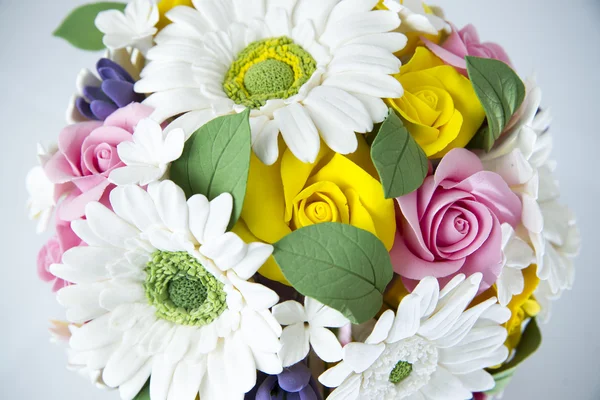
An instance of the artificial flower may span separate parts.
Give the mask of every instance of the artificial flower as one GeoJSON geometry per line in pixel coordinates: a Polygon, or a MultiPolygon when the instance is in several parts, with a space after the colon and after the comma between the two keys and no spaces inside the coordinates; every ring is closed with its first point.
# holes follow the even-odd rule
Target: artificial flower
{"type": "Polygon", "coordinates": [[[342,154],[353,153],[357,147],[355,132],[365,133],[371,131],[374,123],[383,121],[388,113],[382,98],[402,96],[402,86],[390,75],[399,72],[400,62],[392,53],[404,47],[407,39],[401,33],[389,32],[399,26],[400,20],[396,12],[373,10],[374,0],[316,2],[307,0],[280,3],[261,0],[242,2],[230,0],[193,0],[195,8],[175,7],[166,14],[173,21],[156,36],[157,45],[148,53],[149,63],[135,87],[136,91],[151,94],[144,103],[156,109],[152,117],[161,123],[172,117],[180,116],[173,123],[189,134],[215,117],[251,109],[252,146],[257,156],[266,164],[272,165],[279,157],[278,138],[280,133],[291,152],[304,163],[314,163],[321,145],[321,138],[333,150],[342,154]]]}
{"type": "Polygon", "coordinates": [[[401,19],[401,23],[397,31],[406,35],[408,40],[404,49],[395,54],[402,59],[413,54],[418,45],[422,44],[422,39],[426,38],[434,43],[438,43],[442,38],[445,33],[450,31],[449,24],[444,20],[443,15],[440,9],[428,5],[421,0],[384,0],[379,2],[377,9],[388,9],[397,13],[401,19]]]}
{"type": "Polygon", "coordinates": [[[511,64],[509,57],[501,46],[495,43],[481,43],[477,31],[473,25],[469,24],[459,31],[453,24],[452,27],[452,33],[445,39],[441,45],[437,44],[426,38],[422,38],[425,46],[446,63],[458,69],[463,75],[468,76],[465,56],[471,56],[494,59],[501,61],[510,66],[511,64]]]}
{"type": "Polygon", "coordinates": [[[534,247],[536,259],[537,275],[541,280],[540,287],[544,294],[551,293],[545,298],[558,298],[563,291],[571,288],[574,277],[572,259],[578,254],[580,246],[580,237],[572,211],[558,202],[560,195],[558,184],[553,175],[555,164],[550,158],[552,146],[552,136],[548,131],[551,120],[549,110],[540,110],[541,90],[537,87],[534,79],[529,79],[526,85],[526,96],[523,103],[511,120],[503,134],[489,153],[478,153],[486,170],[493,171],[501,175],[515,193],[519,195],[523,204],[522,221],[522,229],[518,228],[517,232],[525,232],[520,236],[534,247]]]}
{"type": "Polygon", "coordinates": [[[401,211],[398,223],[403,227],[398,232],[391,254],[394,270],[404,278],[405,285],[410,289],[426,276],[432,276],[446,282],[453,276],[460,273],[470,275],[476,272],[483,273],[481,292],[493,285],[502,269],[502,237],[501,224],[506,223],[516,227],[520,222],[521,202],[499,175],[485,170],[476,155],[465,149],[454,149],[442,159],[434,174],[427,177],[420,189],[397,199],[401,211]]]}
{"type": "Polygon", "coordinates": [[[96,64],[97,74],[86,68],[82,69],[78,75],[76,82],[76,93],[72,97],[67,109],[66,118],[68,124],[93,120],[103,120],[118,108],[124,107],[130,103],[129,98],[140,102],[144,97],[133,92],[133,83],[139,79],[139,75],[144,61],[143,57],[139,51],[128,49],[108,50],[104,57],[96,64]],[[97,104],[92,107],[93,103],[97,104]]]}
{"type": "Polygon", "coordinates": [[[86,204],[93,201],[102,201],[107,204],[107,194],[113,186],[108,179],[111,171],[124,165],[118,156],[117,145],[125,141],[131,141],[134,128],[140,120],[149,116],[152,111],[149,107],[137,103],[133,103],[123,108],[118,110],[108,117],[104,122],[95,121],[84,122],[68,126],[59,134],[58,150],[46,164],[44,170],[51,182],[62,185],[64,192],[70,192],[69,197],[65,200],[58,216],[64,220],[71,221],[83,217],[86,204]]]}
{"type": "Polygon", "coordinates": [[[106,47],[111,50],[121,49],[129,47],[137,48],[144,55],[153,45],[153,37],[157,31],[156,25],[159,20],[159,13],[158,8],[154,2],[150,0],[131,0],[125,8],[124,12],[117,10],[108,10],[99,12],[95,20],[95,24],[99,31],[104,33],[103,42],[106,47]]]}
{"type": "Polygon", "coordinates": [[[55,197],[55,186],[48,178],[42,166],[36,166],[29,171],[26,178],[26,187],[29,197],[27,204],[29,220],[37,220],[37,225],[36,230],[38,234],[44,232],[47,228],[56,204],[55,197]]]}
{"type": "Polygon", "coordinates": [[[304,363],[300,362],[292,366],[283,369],[281,373],[276,376],[260,376],[255,388],[245,396],[245,400],[283,400],[290,399],[307,400],[320,400],[321,396],[315,380],[312,376],[311,371],[304,363]]]}
{"type": "Polygon", "coordinates": [[[477,273],[467,278],[463,275],[456,275],[441,292],[436,278],[428,277],[422,280],[412,293],[403,299],[395,316],[391,309],[382,314],[369,337],[362,343],[350,343],[343,348],[343,361],[320,376],[318,380],[326,386],[338,388],[327,398],[331,400],[369,400],[414,399],[433,400],[437,399],[460,400],[470,400],[473,392],[485,391],[494,388],[494,378],[483,369],[503,362],[509,354],[503,344],[508,334],[501,325],[511,316],[507,309],[497,304],[494,297],[474,307],[468,308],[478,290],[483,275],[477,273]]]}
{"type": "Polygon", "coordinates": [[[534,250],[523,240],[515,235],[515,231],[511,225],[505,223],[502,226],[502,248],[503,256],[502,269],[496,282],[497,294],[499,304],[506,306],[510,301],[513,295],[517,295],[523,292],[525,285],[522,270],[530,266],[535,261],[534,250]]]}
{"type": "Polygon", "coordinates": [[[159,0],[158,5],[157,3],[159,14],[159,21],[156,26],[158,30],[162,29],[168,25],[171,21],[166,17],[166,13],[172,9],[176,7],[181,6],[193,7],[193,4],[191,0],[159,0]]]}
{"type": "Polygon", "coordinates": [[[202,195],[195,195],[187,201],[183,190],[170,181],[150,184],[147,191],[137,186],[120,186],[111,192],[110,200],[114,212],[99,203],[89,203],[86,208],[86,219],[73,222],[74,231],[89,245],[73,248],[63,255],[63,264],[50,267],[53,274],[76,284],[58,291],[58,301],[67,308],[67,319],[73,323],[87,323],[79,328],[73,327],[69,344],[78,363],[93,370],[102,370],[102,382],[111,388],[118,388],[123,400],[132,400],[149,378],[151,398],[194,400],[198,394],[204,400],[242,397],[255,386],[257,369],[271,375],[283,371],[277,356],[281,328],[268,309],[279,301],[276,293],[250,279],[273,250],[271,246],[259,243],[246,244],[234,234],[226,231],[233,207],[233,198],[227,192],[210,201],[202,195]]]}
{"type": "Polygon", "coordinates": [[[178,159],[184,150],[185,137],[182,129],[174,129],[168,132],[164,132],[159,124],[148,118],[140,121],[133,132],[133,141],[118,144],[117,149],[119,157],[126,166],[112,170],[109,177],[111,181],[119,185],[137,183],[143,186],[158,180],[164,176],[171,162],[178,159]]]}
{"type": "Polygon", "coordinates": [[[440,158],[452,149],[465,147],[474,136],[485,120],[485,112],[469,80],[458,72],[452,67],[446,65],[430,51],[424,47],[418,47],[415,54],[407,64],[402,67],[400,72],[396,77],[404,88],[404,95],[399,98],[391,98],[387,100],[388,104],[398,111],[408,131],[430,158],[440,158]]]}
{"type": "MultiPolygon", "coordinates": [[[[244,202],[241,218],[234,230],[247,241],[262,241],[268,243],[274,243],[293,231],[309,225],[326,222],[338,222],[352,225],[370,232],[377,236],[389,251],[393,244],[396,225],[389,222],[394,220],[395,213],[393,200],[385,198],[380,182],[373,177],[377,174],[370,159],[369,149],[363,137],[359,136],[357,152],[347,156],[336,154],[323,145],[315,162],[311,164],[304,163],[297,159],[288,148],[273,166],[266,166],[253,156],[251,162],[246,196],[244,202]]],[[[275,261],[271,257],[259,272],[267,278],[281,282],[287,282],[275,261]]]]}
{"type": "Polygon", "coordinates": [[[52,282],[52,291],[55,292],[69,285],[70,283],[55,276],[50,270],[52,264],[61,264],[63,254],[72,248],[81,245],[82,243],[78,236],[72,230],[69,222],[63,221],[57,218],[56,227],[56,233],[42,248],[39,252],[37,258],[37,270],[39,278],[45,282],[52,282]]]}
{"type": "Polygon", "coordinates": [[[285,368],[306,359],[311,346],[319,358],[326,362],[336,362],[342,359],[342,348],[336,336],[328,328],[340,328],[350,323],[340,312],[322,304],[316,300],[305,296],[304,306],[295,301],[287,301],[276,305],[273,309],[273,315],[281,325],[286,326],[283,330],[281,337],[281,348],[279,356],[285,368]]]}

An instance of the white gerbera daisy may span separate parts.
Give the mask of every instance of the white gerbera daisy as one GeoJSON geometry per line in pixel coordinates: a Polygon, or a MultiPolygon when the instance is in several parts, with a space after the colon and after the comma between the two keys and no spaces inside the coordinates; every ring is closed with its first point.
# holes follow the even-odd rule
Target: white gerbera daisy
{"type": "Polygon", "coordinates": [[[522,270],[526,268],[536,261],[533,249],[523,240],[516,235],[514,230],[510,224],[502,224],[502,231],[503,267],[497,279],[496,283],[499,303],[503,306],[507,306],[513,296],[523,293],[525,282],[522,270]]]}
{"type": "Polygon", "coordinates": [[[500,325],[510,319],[510,311],[496,303],[495,297],[466,310],[478,291],[482,276],[479,272],[466,279],[462,274],[455,277],[440,292],[437,280],[431,276],[423,279],[414,291],[403,299],[395,317],[393,311],[389,310],[382,314],[369,337],[362,343],[350,343],[343,348],[343,361],[323,374],[319,379],[325,386],[338,388],[330,395],[329,400],[390,400],[394,399],[427,400],[471,400],[473,392],[486,391],[494,387],[494,379],[484,368],[502,363],[508,357],[508,350],[503,344],[507,336],[506,329],[500,325]]]}
{"type": "Polygon", "coordinates": [[[110,178],[115,184],[122,185],[135,183],[144,186],[160,179],[166,174],[169,164],[180,157],[184,149],[185,137],[183,129],[173,129],[168,132],[164,132],[159,124],[147,118],[140,121],[135,128],[132,138],[133,142],[122,142],[117,147],[119,157],[127,166],[111,171],[110,178]]]}
{"type": "Polygon", "coordinates": [[[391,75],[399,71],[400,61],[392,54],[406,46],[406,36],[393,31],[401,24],[398,15],[392,11],[372,10],[378,0],[296,0],[292,1],[240,0],[193,0],[194,8],[180,6],[168,11],[167,16],[173,23],[164,28],[155,38],[157,45],[148,52],[150,62],[142,72],[142,78],[135,86],[137,92],[152,93],[145,103],[156,109],[152,117],[161,123],[171,117],[179,117],[173,124],[184,129],[188,135],[214,117],[251,109],[252,142],[254,151],[264,163],[273,164],[278,157],[278,138],[280,131],[287,145],[297,158],[305,162],[314,162],[320,147],[320,137],[334,151],[344,154],[353,153],[357,147],[355,132],[365,133],[372,130],[374,122],[381,122],[387,116],[387,108],[381,99],[402,97],[402,86],[391,75]]]}
{"type": "Polygon", "coordinates": [[[322,304],[314,299],[305,296],[304,306],[295,301],[287,301],[273,307],[273,315],[281,325],[287,325],[283,330],[281,337],[281,343],[282,347],[279,353],[283,366],[287,367],[295,364],[306,358],[311,346],[319,358],[326,362],[338,362],[342,357],[342,348],[336,336],[328,328],[338,328],[348,325],[349,321],[340,312],[322,304]]]}
{"type": "Polygon", "coordinates": [[[156,25],[159,20],[159,13],[157,5],[152,0],[131,0],[125,8],[124,12],[117,10],[109,10],[100,12],[95,19],[95,26],[104,34],[103,41],[104,45],[109,49],[113,50],[131,47],[138,49],[144,54],[153,44],[153,37],[157,31],[156,25]]]}
{"type": "Polygon", "coordinates": [[[65,253],[62,264],[50,267],[53,273],[76,284],[58,292],[58,301],[68,308],[67,317],[71,323],[86,323],[79,328],[73,327],[69,344],[74,353],[69,359],[93,371],[102,370],[102,383],[119,390],[122,399],[131,400],[150,377],[150,392],[153,399],[194,400],[199,393],[202,400],[239,399],[255,385],[257,369],[273,375],[282,371],[278,356],[281,328],[269,310],[279,299],[275,292],[249,280],[272,252],[272,247],[261,243],[246,244],[237,235],[226,231],[232,208],[232,197],[226,193],[209,202],[203,195],[195,195],[186,202],[184,192],[170,180],[149,185],[147,192],[136,186],[119,186],[110,193],[113,212],[96,202],[86,207],[86,219],[72,223],[74,230],[88,246],[74,248],[65,253]]]}

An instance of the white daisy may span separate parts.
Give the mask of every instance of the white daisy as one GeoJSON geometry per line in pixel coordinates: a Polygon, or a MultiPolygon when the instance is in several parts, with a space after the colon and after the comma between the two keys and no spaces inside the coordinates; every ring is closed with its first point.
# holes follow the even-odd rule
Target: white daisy
{"type": "Polygon", "coordinates": [[[472,393],[486,391],[495,387],[494,379],[484,368],[502,363],[508,357],[508,350],[503,344],[507,336],[505,328],[500,325],[510,319],[510,311],[496,303],[495,297],[468,309],[477,292],[483,275],[477,273],[466,279],[462,274],[452,279],[440,292],[437,280],[431,276],[422,280],[412,294],[407,295],[400,304],[396,315],[390,310],[383,313],[369,337],[362,343],[350,343],[343,348],[343,361],[320,376],[319,380],[326,386],[338,388],[330,395],[329,400],[384,400],[399,399],[422,400],[466,400],[472,398],[472,393]]]}
{"type": "Polygon", "coordinates": [[[95,19],[95,25],[104,35],[103,42],[106,47],[112,50],[133,47],[139,50],[144,54],[153,44],[153,37],[157,31],[156,25],[159,20],[159,13],[157,5],[152,0],[131,0],[125,8],[124,12],[117,10],[109,10],[100,12],[95,19]]]}
{"type": "Polygon", "coordinates": [[[338,362],[342,357],[342,348],[336,336],[328,328],[340,328],[349,324],[348,320],[339,312],[309,297],[305,297],[304,306],[295,301],[287,301],[273,307],[273,315],[281,325],[287,325],[283,330],[281,337],[281,348],[279,355],[284,367],[294,365],[307,357],[311,346],[319,358],[326,362],[338,362]]]}
{"type": "Polygon", "coordinates": [[[122,399],[131,400],[149,379],[152,399],[194,400],[199,393],[202,400],[240,399],[255,385],[257,369],[273,375],[282,371],[278,356],[281,328],[269,310],[279,299],[275,292],[249,280],[272,252],[272,246],[260,243],[245,244],[237,235],[226,231],[232,208],[232,197],[226,193],[209,202],[203,195],[195,195],[186,202],[185,193],[170,180],[149,185],[147,192],[137,186],[122,186],[112,190],[110,199],[114,212],[96,202],[86,206],[86,220],[75,221],[71,226],[88,246],[72,248],[63,257],[63,264],[51,266],[52,273],[76,283],[58,292],[58,301],[68,308],[67,317],[71,323],[86,323],[79,328],[73,327],[69,344],[74,353],[70,361],[94,371],[101,370],[103,384],[119,390],[122,399]]]}
{"type": "Polygon", "coordinates": [[[390,10],[398,13],[402,22],[398,31],[406,33],[415,32],[433,35],[437,35],[440,31],[444,30],[449,33],[451,28],[447,22],[440,16],[432,12],[427,12],[427,7],[422,0],[384,0],[383,5],[390,10]]]}
{"type": "Polygon", "coordinates": [[[516,235],[514,229],[508,224],[502,224],[502,231],[503,268],[495,283],[497,288],[498,298],[499,303],[503,306],[507,306],[513,296],[523,293],[525,283],[522,270],[526,268],[535,262],[534,252],[530,245],[516,235]]]}
{"type": "Polygon", "coordinates": [[[185,137],[183,129],[174,129],[168,132],[164,132],[159,124],[148,118],[140,121],[136,127],[131,142],[122,142],[117,147],[119,157],[127,166],[111,171],[110,180],[118,185],[122,185],[135,183],[144,186],[152,182],[160,180],[166,174],[169,164],[180,157],[184,149],[185,137]]]}
{"type": "Polygon", "coordinates": [[[580,241],[574,218],[568,208],[558,203],[560,195],[558,184],[553,174],[556,164],[550,158],[552,147],[552,137],[548,131],[551,120],[549,110],[539,110],[541,99],[541,90],[536,86],[534,78],[526,83],[527,93],[524,102],[509,124],[506,130],[489,153],[479,153],[485,168],[501,175],[515,193],[520,196],[523,204],[522,226],[517,228],[517,233],[534,248],[538,276],[541,280],[540,286],[550,285],[540,291],[552,293],[553,298],[572,286],[574,273],[571,259],[576,255],[579,249],[580,241]],[[564,245],[568,249],[564,252],[559,251],[564,245]]]}
{"type": "MultiPolygon", "coordinates": [[[[76,79],[76,93],[71,96],[66,112],[66,118],[67,124],[72,124],[80,122],[88,121],[87,117],[83,116],[76,106],[76,102],[78,98],[85,98],[84,89],[87,87],[101,87],[102,81],[97,73],[91,71],[87,68],[83,68],[79,73],[76,79]]],[[[118,49],[114,50],[109,50],[105,52],[104,57],[110,59],[122,67],[132,78],[135,81],[139,80],[141,71],[143,67],[145,60],[141,53],[134,49],[118,49]]]]}
{"type": "Polygon", "coordinates": [[[43,233],[47,228],[55,207],[55,186],[47,177],[42,166],[36,166],[29,171],[26,178],[26,188],[29,194],[29,198],[27,204],[29,219],[37,221],[36,233],[43,233]]]}
{"type": "Polygon", "coordinates": [[[383,121],[388,113],[382,98],[402,97],[402,87],[392,75],[399,71],[400,61],[392,54],[406,46],[406,36],[392,31],[400,25],[399,15],[390,11],[372,10],[378,0],[297,0],[293,1],[239,0],[193,0],[195,8],[180,6],[168,11],[167,16],[173,23],[164,28],[155,38],[157,45],[148,52],[150,62],[142,72],[142,78],[134,87],[140,93],[153,93],[145,102],[156,109],[152,117],[160,123],[172,117],[178,117],[174,124],[190,133],[217,116],[239,112],[251,107],[252,142],[254,151],[264,163],[273,164],[278,157],[278,138],[280,131],[287,145],[297,158],[305,162],[313,162],[319,152],[320,136],[330,148],[342,154],[353,153],[357,147],[355,132],[371,132],[374,123],[383,121]]]}

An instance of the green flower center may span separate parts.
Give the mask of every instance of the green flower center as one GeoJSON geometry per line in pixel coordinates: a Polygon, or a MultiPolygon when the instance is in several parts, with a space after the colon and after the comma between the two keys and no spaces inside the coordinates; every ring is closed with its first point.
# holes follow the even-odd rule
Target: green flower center
{"type": "Polygon", "coordinates": [[[316,69],[316,62],[312,56],[300,46],[296,44],[288,37],[280,37],[261,40],[252,43],[242,50],[226,74],[223,86],[225,93],[238,104],[254,109],[258,109],[271,99],[285,99],[297,94],[299,90],[310,78],[316,69]]]}
{"type": "Polygon", "coordinates": [[[391,372],[389,378],[390,382],[394,384],[398,384],[408,377],[412,371],[412,364],[405,361],[399,361],[395,366],[391,372]]]}
{"type": "Polygon", "coordinates": [[[207,271],[197,259],[185,252],[171,252],[157,251],[153,255],[145,270],[148,275],[144,284],[145,292],[150,304],[154,305],[158,317],[182,325],[204,326],[210,323],[220,316],[226,308],[226,294],[223,289],[223,284],[207,271]]]}

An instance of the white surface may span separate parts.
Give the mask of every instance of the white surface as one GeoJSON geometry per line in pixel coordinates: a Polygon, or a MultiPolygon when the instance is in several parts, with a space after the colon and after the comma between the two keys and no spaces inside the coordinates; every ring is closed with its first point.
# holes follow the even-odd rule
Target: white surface
{"type": "MultiPolygon", "coordinates": [[[[483,39],[502,43],[522,76],[535,70],[545,95],[543,106],[552,108],[554,116],[555,156],[559,163],[558,175],[561,181],[564,201],[572,206],[579,218],[584,240],[583,252],[577,263],[578,270],[575,290],[566,294],[556,305],[553,319],[544,329],[543,348],[521,368],[504,398],[511,400],[561,400],[571,397],[581,400],[600,400],[600,326],[597,299],[600,279],[598,235],[595,231],[599,223],[600,189],[597,166],[593,164],[600,153],[600,130],[596,124],[600,110],[600,3],[595,0],[460,0],[438,0],[437,4],[445,8],[448,17],[460,27],[470,22],[476,25],[483,39]]],[[[117,394],[97,390],[84,380],[65,369],[65,356],[62,349],[48,342],[47,317],[59,318],[64,315],[47,286],[36,279],[35,255],[47,237],[35,237],[33,224],[26,221],[24,179],[28,169],[35,164],[35,145],[38,141],[55,140],[63,124],[65,106],[73,90],[76,75],[83,66],[92,67],[99,55],[77,51],[61,40],[50,37],[51,33],[70,9],[84,2],[80,0],[0,0],[0,112],[2,148],[0,173],[3,186],[1,204],[3,214],[1,240],[3,258],[1,262],[4,284],[0,294],[0,313],[2,317],[0,337],[0,399],[21,399],[68,400],[72,399],[103,400],[118,399],[117,394]]]]}

